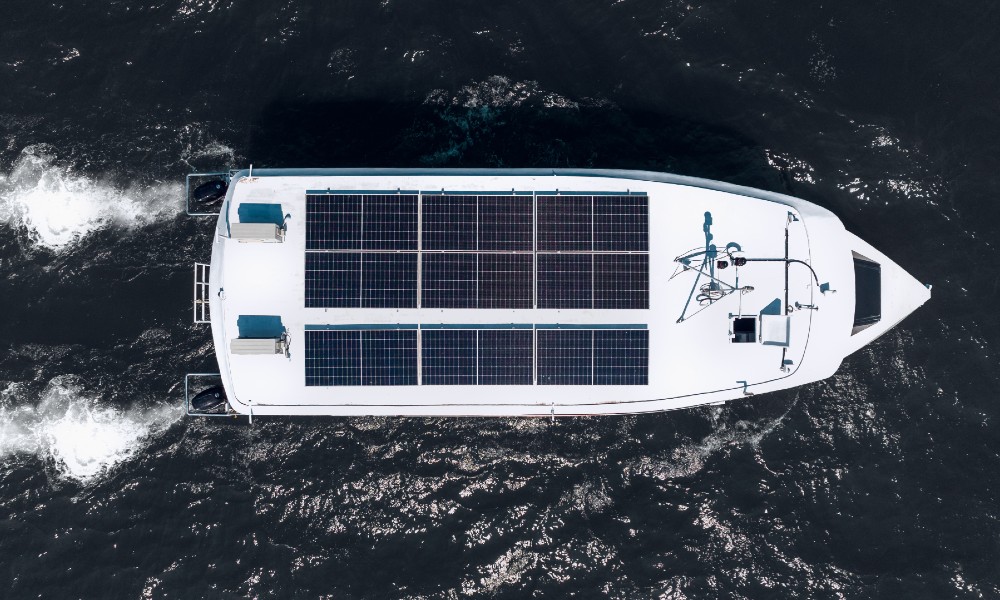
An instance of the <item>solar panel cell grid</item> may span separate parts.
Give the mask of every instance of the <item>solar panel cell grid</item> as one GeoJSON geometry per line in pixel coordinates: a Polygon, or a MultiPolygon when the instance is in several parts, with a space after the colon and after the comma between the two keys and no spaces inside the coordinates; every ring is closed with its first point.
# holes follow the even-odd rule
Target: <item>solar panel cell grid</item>
{"type": "Polygon", "coordinates": [[[591,385],[593,377],[593,330],[538,330],[538,385],[591,385]]]}
{"type": "Polygon", "coordinates": [[[592,287],[592,254],[537,254],[538,268],[537,281],[538,308],[593,308],[592,287]]]}
{"type": "Polygon", "coordinates": [[[362,250],[417,250],[417,195],[389,194],[386,195],[363,195],[362,200],[363,213],[362,224],[362,250]]]}
{"type": "Polygon", "coordinates": [[[594,251],[648,251],[648,197],[644,196],[594,196],[594,251]]]}
{"type": "Polygon", "coordinates": [[[594,308],[603,309],[649,309],[649,254],[594,254],[594,308]]]}
{"type": "Polygon", "coordinates": [[[531,251],[533,247],[533,229],[534,215],[533,198],[529,196],[513,196],[499,195],[495,196],[482,196],[478,197],[479,250],[492,251],[510,250],[515,251],[531,251]]]}
{"type": "Polygon", "coordinates": [[[592,196],[537,196],[537,222],[538,232],[537,249],[553,251],[591,251],[593,246],[592,239],[593,224],[592,196]]]}
{"type": "Polygon", "coordinates": [[[537,335],[537,372],[539,385],[647,385],[649,365],[649,331],[644,329],[537,329],[434,329],[419,331],[415,329],[365,329],[361,330],[306,330],[305,335],[306,354],[305,373],[307,386],[383,385],[417,385],[417,338],[421,336],[421,375],[423,385],[531,385],[533,379],[534,347],[537,335]]]}
{"type": "Polygon", "coordinates": [[[533,381],[533,332],[529,330],[479,330],[478,351],[478,385],[531,385],[533,381]]]}
{"type": "Polygon", "coordinates": [[[369,330],[361,331],[361,385],[395,386],[400,385],[417,385],[417,371],[416,348],[417,330],[408,330],[369,330]]]}
{"type": "Polygon", "coordinates": [[[361,331],[305,331],[305,372],[306,386],[332,386],[361,385],[361,331]]]}
{"type": "Polygon", "coordinates": [[[530,308],[536,304],[541,308],[591,308],[614,309],[649,308],[648,197],[636,195],[542,195],[535,198],[525,195],[317,194],[307,195],[305,307],[416,307],[416,258],[377,251],[415,252],[418,246],[423,249],[421,305],[430,308],[530,308]],[[341,258],[318,258],[309,256],[320,251],[376,250],[364,258],[351,251],[341,258]],[[422,211],[422,240],[418,241],[417,219],[422,211]],[[613,255],[608,252],[639,252],[635,255],[613,255]],[[453,252],[479,249],[479,254],[453,252]],[[492,254],[507,251],[525,254],[492,254]],[[536,235],[538,255],[533,252],[536,235]],[[434,256],[437,251],[449,256],[434,256]]]}
{"type": "Polygon", "coordinates": [[[594,340],[594,385],[647,385],[649,368],[648,359],[649,330],[596,330],[594,340]]]}
{"type": "Polygon", "coordinates": [[[423,195],[422,200],[422,250],[477,250],[477,196],[442,195],[423,195]]]}
{"type": "Polygon", "coordinates": [[[425,330],[421,332],[422,372],[422,384],[427,385],[475,385],[477,377],[477,330],[425,330]]]}
{"type": "Polygon", "coordinates": [[[534,258],[532,254],[480,254],[478,258],[479,262],[479,308],[533,308],[534,258]]]}
{"type": "Polygon", "coordinates": [[[305,307],[359,307],[361,303],[361,255],[357,253],[306,253],[305,263],[305,307]]]}
{"type": "Polygon", "coordinates": [[[307,218],[306,223],[306,250],[356,250],[361,248],[361,217],[362,195],[309,195],[306,199],[307,218]]]}
{"type": "Polygon", "coordinates": [[[363,253],[362,258],[361,284],[362,288],[362,306],[368,308],[416,308],[416,287],[417,269],[416,265],[417,255],[413,253],[363,253]]]}
{"type": "Polygon", "coordinates": [[[477,255],[472,253],[424,253],[422,257],[422,273],[421,306],[428,308],[475,308],[477,304],[477,255]]]}

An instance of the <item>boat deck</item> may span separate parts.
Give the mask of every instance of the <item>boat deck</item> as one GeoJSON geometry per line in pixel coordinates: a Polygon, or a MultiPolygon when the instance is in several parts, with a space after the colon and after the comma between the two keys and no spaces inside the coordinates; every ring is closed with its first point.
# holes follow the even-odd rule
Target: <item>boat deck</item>
{"type": "MultiPolygon", "coordinates": [[[[606,177],[415,175],[283,175],[279,172],[235,178],[220,219],[213,249],[211,278],[213,331],[230,404],[240,412],[291,414],[545,415],[636,412],[667,409],[735,398],[749,392],[783,388],[827,376],[839,365],[844,353],[808,354],[818,326],[839,344],[850,334],[853,284],[850,249],[842,245],[843,228],[833,216],[805,202],[798,206],[688,185],[606,177]],[[648,297],[648,308],[607,308],[592,300],[587,308],[548,308],[538,289],[540,251],[537,226],[530,247],[496,252],[503,255],[523,254],[533,270],[535,287],[517,308],[450,308],[424,305],[426,290],[418,289],[411,306],[330,306],[306,280],[310,254],[362,255],[364,251],[316,249],[316,231],[309,232],[307,196],[324,193],[415,194],[421,217],[431,197],[495,194],[503,189],[531,199],[535,212],[541,195],[615,195],[648,197],[648,297]],[[755,262],[714,272],[721,284],[753,289],[734,292],[704,307],[693,297],[708,279],[684,268],[674,259],[706,247],[706,227],[719,251],[734,242],[746,257],[782,259],[787,256],[813,265],[821,280],[848,292],[821,296],[807,267],[779,261],[755,262]],[[266,327],[287,332],[287,354],[232,353],[233,339],[251,337],[248,327],[266,327]],[[286,222],[282,241],[241,241],[233,237],[233,224],[270,220],[286,222]],[[324,347],[336,343],[350,356],[374,352],[393,359],[379,371],[355,372],[358,363],[323,356],[324,347]],[[734,317],[754,318],[756,340],[734,344],[734,317]],[[496,378],[488,374],[517,368],[518,359],[530,361],[530,380],[496,378]],[[488,358],[499,331],[510,331],[501,340],[518,340],[517,352],[488,358]],[[615,349],[636,353],[626,364],[633,375],[615,378],[615,349]],[[588,351],[592,362],[589,371],[572,371],[588,351]],[[416,369],[399,367],[400,355],[415,356],[416,369]],[[801,309],[786,314],[787,305],[821,305],[822,310],[801,309]],[[553,353],[541,347],[554,341],[571,345],[553,353]],[[822,240],[825,250],[818,255],[810,240],[822,240]],[[448,379],[448,361],[456,365],[455,377],[448,379]],[[468,357],[469,343],[480,349],[468,357]],[[472,332],[448,336],[443,331],[472,332]]],[[[423,218],[416,249],[378,248],[379,255],[416,254],[416,265],[432,264],[423,218]]],[[[573,255],[570,249],[550,251],[549,255],[573,255]]]]}

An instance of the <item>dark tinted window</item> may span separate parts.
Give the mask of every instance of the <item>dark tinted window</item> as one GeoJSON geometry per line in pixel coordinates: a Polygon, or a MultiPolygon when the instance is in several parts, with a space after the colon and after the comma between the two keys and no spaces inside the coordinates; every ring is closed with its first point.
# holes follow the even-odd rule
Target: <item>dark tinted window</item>
{"type": "Polygon", "coordinates": [[[859,331],[858,327],[863,327],[879,322],[881,314],[881,280],[880,265],[871,261],[855,257],[854,262],[856,286],[856,300],[854,322],[855,332],[859,331]]]}

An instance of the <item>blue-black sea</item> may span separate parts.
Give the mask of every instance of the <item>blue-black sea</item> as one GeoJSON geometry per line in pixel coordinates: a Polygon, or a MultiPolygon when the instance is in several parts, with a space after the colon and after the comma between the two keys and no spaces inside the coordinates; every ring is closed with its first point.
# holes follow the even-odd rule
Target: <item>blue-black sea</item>
{"type": "Polygon", "coordinates": [[[401,599],[520,598],[708,599],[1000,599],[1000,3],[986,1],[584,0],[461,2],[454,0],[74,0],[4,0],[0,22],[0,598],[206,598],[401,599]],[[854,232],[934,289],[931,301],[819,383],[722,405],[646,415],[544,419],[294,418],[200,419],[183,415],[183,374],[217,370],[209,328],[192,323],[192,264],[209,259],[213,222],[183,215],[184,177],[189,172],[242,168],[255,167],[574,167],[646,169],[714,179],[795,195],[831,210],[854,232]]]}

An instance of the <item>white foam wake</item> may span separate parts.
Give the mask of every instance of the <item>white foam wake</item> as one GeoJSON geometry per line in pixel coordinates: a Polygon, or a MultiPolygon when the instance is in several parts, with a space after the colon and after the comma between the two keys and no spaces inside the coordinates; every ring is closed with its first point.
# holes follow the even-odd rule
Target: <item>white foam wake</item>
{"type": "Polygon", "coordinates": [[[180,210],[183,199],[183,192],[179,184],[129,188],[121,191],[112,185],[90,179],[58,164],[51,146],[33,145],[23,149],[8,175],[0,175],[0,219],[13,225],[26,228],[33,239],[42,246],[57,250],[100,228],[113,225],[129,228],[145,225],[180,210]]]}
{"type": "Polygon", "coordinates": [[[150,408],[123,411],[113,407],[102,405],[98,399],[85,393],[72,376],[60,376],[49,382],[36,405],[24,402],[24,384],[13,383],[0,393],[0,456],[7,457],[16,454],[35,454],[53,464],[59,476],[86,483],[106,473],[114,466],[130,458],[145,446],[151,436],[163,430],[181,416],[177,406],[161,405],[150,408]]]}

